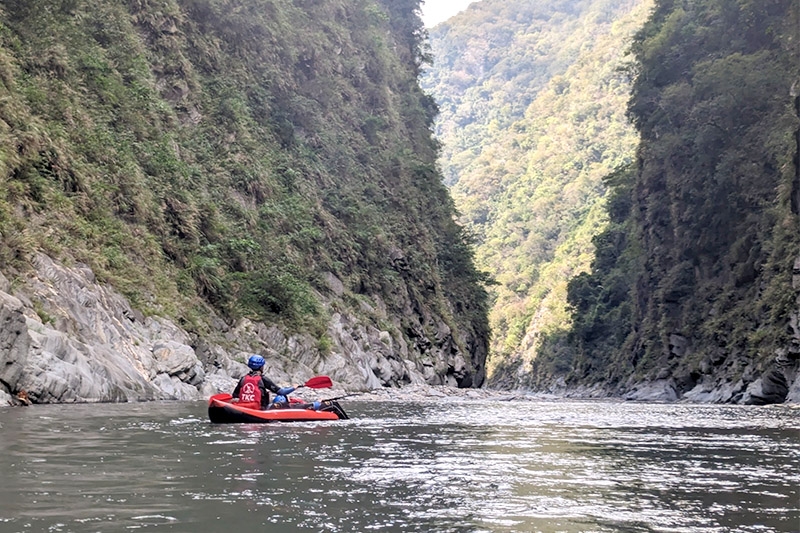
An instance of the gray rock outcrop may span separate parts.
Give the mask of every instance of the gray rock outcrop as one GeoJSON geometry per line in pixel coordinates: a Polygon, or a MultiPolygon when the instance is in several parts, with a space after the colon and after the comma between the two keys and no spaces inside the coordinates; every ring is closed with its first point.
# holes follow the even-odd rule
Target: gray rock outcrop
{"type": "MultiPolygon", "coordinates": [[[[160,317],[146,317],[132,307],[127,300],[114,290],[97,282],[92,271],[84,265],[65,267],[45,255],[37,255],[32,273],[15,283],[13,294],[8,279],[0,274],[0,405],[17,404],[20,392],[34,403],[111,402],[159,400],[198,400],[221,391],[229,392],[247,369],[243,363],[251,353],[261,353],[267,360],[266,374],[278,384],[298,384],[317,374],[329,375],[342,390],[366,390],[410,384],[453,385],[466,370],[464,357],[454,348],[449,328],[444,324],[427,324],[438,332],[432,340],[426,336],[421,325],[411,338],[426,350],[415,354],[397,323],[392,331],[380,330],[371,323],[351,314],[334,313],[328,329],[332,346],[320,351],[318,340],[307,336],[288,336],[277,327],[243,320],[232,326],[220,322],[215,339],[195,338],[172,322],[160,317]]],[[[385,323],[392,323],[379,299],[365,311],[385,323]]],[[[326,282],[341,291],[342,284],[332,274],[326,282]]]]}
{"type": "Polygon", "coordinates": [[[26,391],[31,400],[38,403],[135,401],[177,398],[199,398],[198,384],[202,383],[203,371],[193,349],[187,345],[188,336],[169,322],[147,318],[135,312],[120,295],[97,284],[91,271],[87,267],[65,268],[41,254],[35,261],[36,271],[26,278],[25,290],[18,292],[18,297],[0,291],[0,320],[3,324],[0,351],[0,385],[10,394],[26,391]]]}

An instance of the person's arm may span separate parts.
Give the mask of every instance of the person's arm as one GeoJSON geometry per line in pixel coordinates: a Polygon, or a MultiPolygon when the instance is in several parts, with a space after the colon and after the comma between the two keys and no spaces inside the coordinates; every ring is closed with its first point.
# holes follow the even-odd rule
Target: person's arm
{"type": "Polygon", "coordinates": [[[296,387],[280,387],[268,378],[262,375],[262,380],[266,388],[275,394],[283,396],[287,396],[296,390],[296,387]]]}
{"type": "Polygon", "coordinates": [[[271,391],[275,394],[280,394],[278,391],[283,390],[271,380],[265,376],[262,376],[262,382],[267,390],[271,391]]]}
{"type": "Polygon", "coordinates": [[[261,409],[265,410],[269,407],[270,403],[268,391],[270,390],[274,392],[277,387],[270,379],[262,375],[261,378],[261,409]]]}
{"type": "Polygon", "coordinates": [[[283,387],[278,390],[276,394],[284,396],[287,396],[296,390],[296,387],[283,387]]]}

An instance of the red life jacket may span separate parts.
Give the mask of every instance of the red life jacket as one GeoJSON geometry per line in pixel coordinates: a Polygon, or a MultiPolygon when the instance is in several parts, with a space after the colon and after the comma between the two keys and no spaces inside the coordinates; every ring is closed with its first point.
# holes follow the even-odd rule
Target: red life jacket
{"type": "Polygon", "coordinates": [[[261,409],[261,401],[262,393],[260,387],[262,378],[260,374],[248,375],[244,377],[242,385],[239,391],[239,400],[238,404],[243,407],[254,409],[261,409]]]}

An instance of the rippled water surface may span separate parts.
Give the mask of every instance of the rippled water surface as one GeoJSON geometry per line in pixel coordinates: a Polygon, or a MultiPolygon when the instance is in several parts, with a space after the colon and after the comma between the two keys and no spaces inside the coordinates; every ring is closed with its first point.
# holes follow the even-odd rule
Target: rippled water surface
{"type": "Polygon", "coordinates": [[[450,401],[438,403],[345,402],[351,421],[270,425],[210,425],[204,403],[164,403],[40,406],[0,410],[0,533],[166,531],[199,533],[254,531],[385,532],[418,531],[453,532],[743,532],[800,531],[800,410],[787,407],[656,405],[606,402],[450,401]]]}

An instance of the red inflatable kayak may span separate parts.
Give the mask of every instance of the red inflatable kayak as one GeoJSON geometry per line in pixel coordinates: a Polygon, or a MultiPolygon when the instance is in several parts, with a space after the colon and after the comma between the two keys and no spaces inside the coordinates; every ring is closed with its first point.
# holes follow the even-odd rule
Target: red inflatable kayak
{"type": "Polygon", "coordinates": [[[294,408],[259,410],[240,406],[235,402],[230,394],[217,394],[209,398],[208,409],[209,418],[212,423],[263,423],[332,420],[348,419],[348,417],[337,401],[324,401],[321,409],[317,410],[302,408],[294,408]]]}

